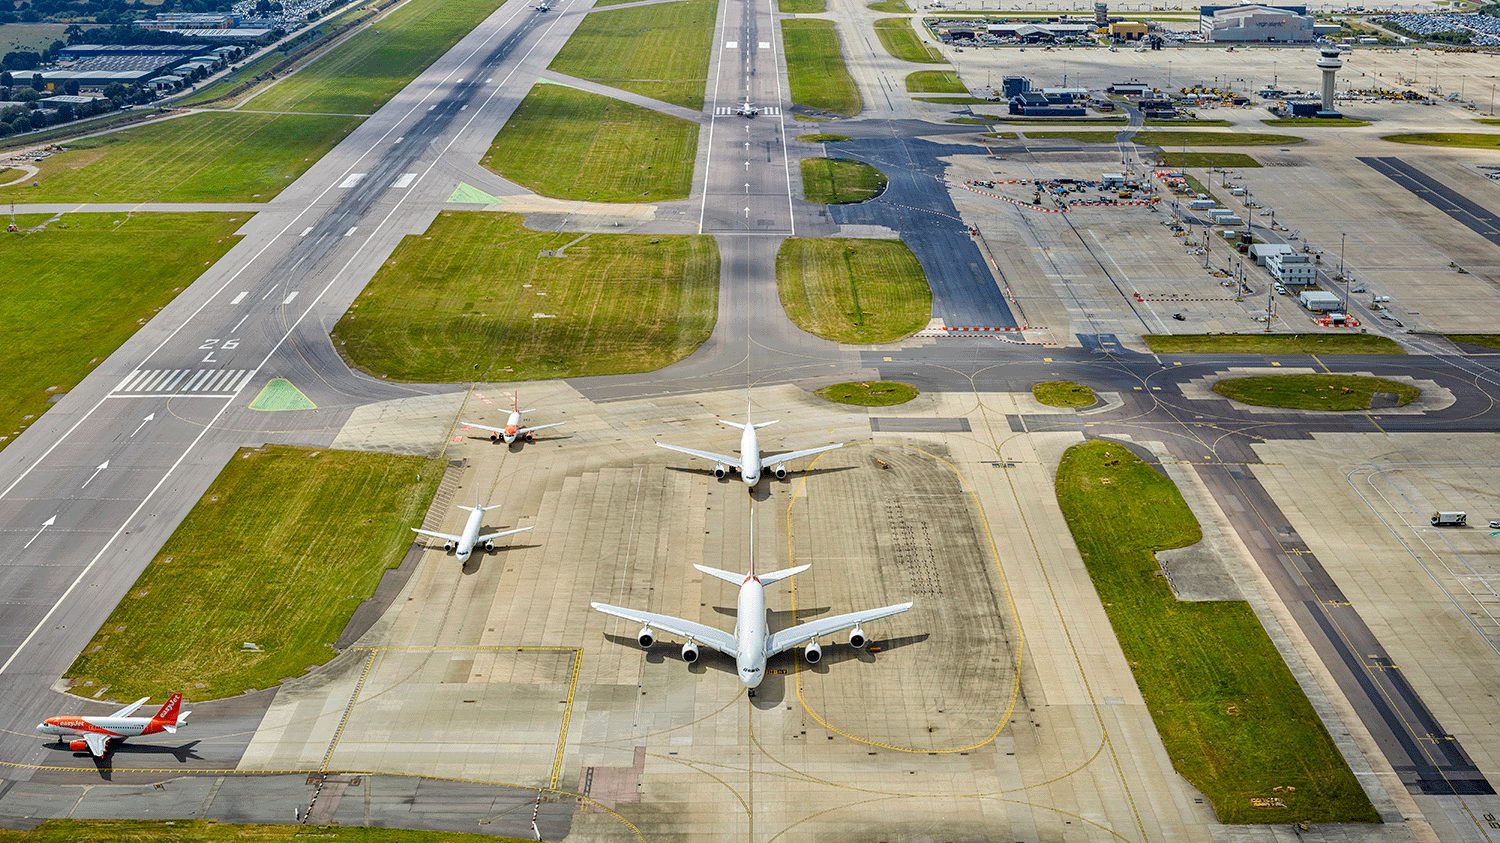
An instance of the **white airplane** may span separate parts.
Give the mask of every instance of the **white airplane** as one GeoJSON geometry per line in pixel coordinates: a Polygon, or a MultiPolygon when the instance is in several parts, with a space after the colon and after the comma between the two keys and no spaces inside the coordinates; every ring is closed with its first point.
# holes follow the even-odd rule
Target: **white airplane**
{"type": "Polygon", "coordinates": [[[816,639],[850,629],[849,644],[859,650],[869,643],[862,624],[905,612],[914,605],[910,602],[810,621],[776,632],[769,632],[764,586],[782,581],[809,568],[807,564],[759,575],[755,571],[752,538],[750,570],[744,575],[696,564],[695,568],[701,572],[739,586],[736,626],[733,634],[689,620],[595,602],[590,604],[595,610],[643,625],[636,638],[642,649],[649,649],[655,641],[655,628],[687,638],[680,652],[685,663],[692,664],[699,659],[699,644],[736,660],[739,681],[749,689],[755,689],[763,680],[768,657],[805,644],[804,659],[814,665],[821,659],[821,648],[816,639]]]}
{"type": "Polygon", "coordinates": [[[747,422],[743,424],[720,419],[721,423],[742,430],[739,458],[660,442],[655,443],[660,447],[714,462],[714,476],[721,479],[732,471],[738,472],[746,486],[753,490],[761,478],[763,469],[770,470],[777,479],[784,479],[787,473],[786,463],[842,447],[843,443],[761,457],[756,430],[774,424],[777,420],[760,423],[751,422],[749,404],[747,400],[747,422]]]}
{"type": "Polygon", "coordinates": [[[525,427],[521,427],[523,414],[533,412],[535,408],[518,409],[518,394],[512,394],[513,408],[508,417],[506,423],[503,427],[490,426],[464,421],[460,423],[464,426],[489,432],[491,441],[498,442],[502,440],[509,446],[519,439],[529,442],[534,440],[535,431],[561,426],[563,422],[525,427]]]}
{"type": "Polygon", "coordinates": [[[161,733],[175,734],[177,728],[185,725],[190,711],[179,711],[182,695],[177,692],[151,717],[134,716],[135,712],[148,701],[149,697],[140,699],[107,716],[60,716],[48,718],[36,727],[39,732],[60,737],[70,733],[81,735],[81,739],[74,739],[68,742],[71,750],[77,752],[86,750],[96,757],[102,757],[110,750],[110,743],[132,737],[161,733]]]}
{"type": "Polygon", "coordinates": [[[490,510],[498,509],[499,505],[485,506],[476,499],[476,505],[472,507],[459,506],[470,513],[461,534],[456,535],[416,528],[411,528],[414,532],[427,537],[442,539],[444,543],[443,547],[446,552],[453,552],[460,563],[467,562],[476,546],[482,546],[485,552],[494,552],[493,542],[497,539],[528,531],[535,527],[526,527],[480,535],[485,513],[490,510]]]}
{"type": "Polygon", "coordinates": [[[751,104],[747,98],[736,110],[736,114],[749,118],[753,118],[759,113],[759,109],[751,104]]]}

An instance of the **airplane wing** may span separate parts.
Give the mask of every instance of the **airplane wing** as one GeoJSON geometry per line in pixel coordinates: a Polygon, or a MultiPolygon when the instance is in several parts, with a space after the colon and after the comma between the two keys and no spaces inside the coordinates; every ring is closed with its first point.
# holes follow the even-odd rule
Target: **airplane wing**
{"type": "Polygon", "coordinates": [[[561,426],[564,422],[551,423],[520,428],[517,432],[518,435],[523,435],[545,429],[561,426]]]}
{"type": "Polygon", "coordinates": [[[815,638],[832,634],[862,624],[905,612],[913,606],[912,601],[881,608],[849,613],[800,624],[772,634],[768,647],[768,656],[776,654],[803,644],[815,638]]]}
{"type": "Polygon", "coordinates": [[[127,717],[131,716],[150,699],[148,698],[142,698],[122,708],[115,712],[109,716],[116,717],[127,717]]]}
{"type": "Polygon", "coordinates": [[[424,536],[441,539],[449,541],[458,542],[462,541],[462,537],[455,535],[415,528],[411,528],[413,532],[417,533],[424,536]]]}
{"type": "Polygon", "coordinates": [[[534,526],[514,529],[487,534],[477,537],[476,542],[484,542],[528,531],[534,529],[534,526]]]}
{"type": "Polygon", "coordinates": [[[105,755],[108,750],[108,746],[111,736],[95,732],[85,732],[83,737],[91,754],[96,757],[101,757],[105,755]]]}
{"type": "Polygon", "coordinates": [[[477,429],[497,434],[505,434],[504,428],[472,423],[464,421],[460,423],[463,427],[477,429]]]}
{"type": "Polygon", "coordinates": [[[734,637],[727,632],[695,622],[670,616],[613,606],[593,601],[592,608],[601,612],[688,638],[701,645],[706,646],[730,657],[737,656],[737,646],[734,637]]]}
{"type": "Polygon", "coordinates": [[[738,458],[659,442],[655,442],[659,447],[733,467],[738,470],[742,467],[741,462],[738,458]]]}
{"type": "Polygon", "coordinates": [[[837,444],[767,456],[762,461],[765,466],[770,467],[840,448],[844,445],[841,443],[837,444]]]}

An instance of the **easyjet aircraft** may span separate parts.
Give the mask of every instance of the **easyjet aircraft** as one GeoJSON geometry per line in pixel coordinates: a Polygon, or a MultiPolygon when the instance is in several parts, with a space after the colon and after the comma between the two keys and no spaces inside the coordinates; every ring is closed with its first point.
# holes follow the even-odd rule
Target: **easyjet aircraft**
{"type": "Polygon", "coordinates": [[[82,737],[68,742],[73,751],[88,750],[94,757],[102,757],[108,752],[113,741],[122,741],[126,738],[159,733],[175,734],[178,727],[185,725],[189,711],[179,712],[182,696],[177,692],[151,717],[133,716],[136,711],[148,701],[149,697],[140,699],[108,716],[92,716],[76,715],[51,717],[36,727],[39,732],[60,737],[72,733],[82,737]]]}

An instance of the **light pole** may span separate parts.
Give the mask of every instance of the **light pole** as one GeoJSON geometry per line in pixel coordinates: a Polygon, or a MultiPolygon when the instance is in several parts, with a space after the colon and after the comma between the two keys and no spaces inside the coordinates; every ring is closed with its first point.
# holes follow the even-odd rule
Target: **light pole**
{"type": "Polygon", "coordinates": [[[1345,273],[1344,258],[1345,240],[1346,234],[1341,231],[1341,236],[1339,274],[1339,279],[1343,285],[1344,293],[1344,311],[1347,316],[1349,308],[1349,286],[1347,277],[1345,273]]]}

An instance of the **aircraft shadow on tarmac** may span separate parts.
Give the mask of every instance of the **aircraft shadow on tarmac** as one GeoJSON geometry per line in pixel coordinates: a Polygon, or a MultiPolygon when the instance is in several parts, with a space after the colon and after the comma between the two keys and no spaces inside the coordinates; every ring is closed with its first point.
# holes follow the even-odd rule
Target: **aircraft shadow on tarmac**
{"type": "MultiPolygon", "coordinates": [[[[750,496],[759,503],[770,499],[773,487],[777,485],[789,486],[800,477],[810,477],[854,470],[859,466],[831,466],[822,468],[814,468],[789,472],[785,478],[779,480],[772,474],[768,472],[762,477],[762,481],[750,490],[750,496]]],[[[700,468],[688,466],[667,466],[668,471],[685,473],[715,479],[720,485],[737,484],[742,483],[738,475],[730,473],[721,478],[715,478],[712,468],[700,468]]]]}
{"type": "Polygon", "coordinates": [[[475,442],[493,444],[497,446],[505,446],[508,452],[517,453],[523,450],[527,446],[539,446],[554,442],[560,444],[565,441],[573,439],[573,436],[569,434],[539,437],[529,441],[525,441],[519,438],[514,442],[507,445],[502,441],[492,440],[488,434],[482,435],[465,435],[465,439],[475,442]]]}
{"type": "MultiPolygon", "coordinates": [[[[118,742],[111,745],[108,752],[103,757],[96,757],[87,751],[72,751],[67,741],[52,742],[43,745],[46,749],[56,752],[69,754],[74,758],[91,760],[102,779],[108,781],[112,779],[116,758],[120,759],[123,767],[137,766],[132,757],[144,758],[170,755],[180,764],[203,759],[195,750],[201,739],[196,739],[185,744],[174,746],[157,744],[118,742]]],[[[166,771],[172,768],[162,767],[166,771]]]]}
{"type": "MultiPolygon", "coordinates": [[[[482,565],[483,559],[488,556],[500,557],[512,551],[540,548],[541,544],[513,544],[496,547],[493,551],[485,551],[479,548],[475,549],[468,560],[463,564],[461,570],[464,575],[472,575],[478,573],[482,565]]],[[[434,549],[441,549],[441,545],[437,545],[434,549]]],[[[445,555],[453,556],[450,552],[445,555]]]]}

